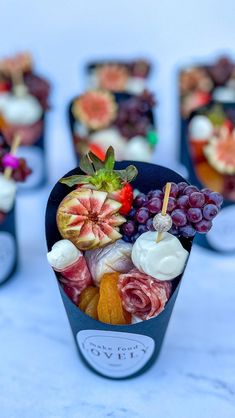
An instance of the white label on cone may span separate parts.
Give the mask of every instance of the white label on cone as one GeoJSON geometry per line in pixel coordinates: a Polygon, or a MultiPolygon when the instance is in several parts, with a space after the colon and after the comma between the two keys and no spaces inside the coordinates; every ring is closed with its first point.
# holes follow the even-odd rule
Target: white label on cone
{"type": "Polygon", "coordinates": [[[6,232],[2,231],[1,233],[0,231],[0,283],[2,283],[8,276],[10,274],[15,262],[16,253],[16,249],[15,242],[13,235],[8,232],[6,232]]]}
{"type": "Polygon", "coordinates": [[[207,237],[209,244],[215,249],[221,251],[235,251],[235,205],[231,205],[222,209],[218,216],[213,221],[213,225],[212,230],[208,232],[207,237]]]}
{"type": "Polygon", "coordinates": [[[27,162],[28,167],[32,169],[32,173],[28,176],[26,181],[22,183],[19,183],[19,188],[26,189],[35,187],[40,184],[44,175],[45,168],[44,165],[44,160],[43,162],[44,157],[42,149],[37,146],[33,145],[29,146],[22,146],[18,148],[17,154],[18,156],[26,159],[26,164],[27,162]]]}
{"type": "Polygon", "coordinates": [[[153,354],[155,344],[153,339],[147,336],[138,334],[120,332],[93,330],[83,330],[77,333],[77,339],[80,350],[87,361],[95,370],[106,376],[116,378],[122,378],[127,377],[137,372],[144,367],[153,354]]]}

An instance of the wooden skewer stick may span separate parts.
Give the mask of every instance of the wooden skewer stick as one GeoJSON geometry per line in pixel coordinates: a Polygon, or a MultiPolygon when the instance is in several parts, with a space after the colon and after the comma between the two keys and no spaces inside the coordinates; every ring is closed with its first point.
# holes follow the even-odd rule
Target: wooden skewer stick
{"type": "MultiPolygon", "coordinates": [[[[15,155],[18,148],[20,144],[21,140],[21,138],[19,134],[16,134],[14,137],[11,147],[10,153],[11,155],[15,155]]],[[[4,176],[5,178],[10,179],[11,175],[12,175],[13,169],[12,167],[6,167],[4,171],[4,176]]]]}
{"type": "MultiPolygon", "coordinates": [[[[166,216],[168,203],[169,197],[170,196],[171,184],[169,181],[166,185],[164,197],[162,209],[161,214],[164,216],[166,216]]],[[[160,242],[163,236],[163,234],[162,232],[158,232],[156,243],[160,242]]]]}

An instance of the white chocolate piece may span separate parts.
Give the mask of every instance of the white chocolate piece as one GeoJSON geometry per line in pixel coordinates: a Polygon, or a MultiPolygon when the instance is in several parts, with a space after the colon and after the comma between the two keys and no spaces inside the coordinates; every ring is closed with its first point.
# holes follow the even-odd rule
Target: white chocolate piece
{"type": "Polygon", "coordinates": [[[127,82],[126,86],[126,90],[127,92],[132,94],[139,95],[146,89],[146,82],[144,78],[138,77],[130,77],[127,82]]]}
{"type": "Polygon", "coordinates": [[[131,138],[126,145],[124,158],[128,160],[143,161],[148,162],[151,160],[152,152],[150,147],[147,141],[147,139],[141,136],[136,136],[132,138],[131,138]]]}
{"type": "Polygon", "coordinates": [[[171,228],[172,224],[172,219],[170,215],[166,214],[167,215],[162,215],[162,213],[158,213],[158,214],[154,216],[153,221],[153,226],[155,230],[161,233],[163,232],[167,232],[171,228]]]}
{"type": "Polygon", "coordinates": [[[0,177],[0,211],[2,211],[5,213],[9,212],[12,208],[14,204],[15,197],[16,191],[16,184],[14,180],[10,178],[11,179],[6,178],[1,172],[0,177]]]}
{"type": "Polygon", "coordinates": [[[213,92],[213,99],[219,102],[230,103],[235,101],[235,91],[232,87],[226,86],[222,86],[224,87],[216,87],[213,92]]]}
{"type": "Polygon", "coordinates": [[[190,123],[189,128],[190,137],[192,140],[196,140],[201,141],[209,139],[213,134],[213,126],[211,122],[207,117],[202,115],[198,115],[198,116],[193,117],[190,123]]]}
{"type": "Polygon", "coordinates": [[[39,121],[42,115],[43,111],[41,106],[37,99],[34,96],[26,94],[27,95],[16,95],[10,94],[2,110],[3,116],[6,121],[11,124],[20,125],[31,125],[39,121]]]}
{"type": "Polygon", "coordinates": [[[117,240],[117,241],[102,248],[99,248],[95,250],[90,250],[85,252],[85,256],[87,263],[89,269],[93,278],[95,284],[99,287],[102,276],[106,273],[111,273],[115,272],[126,273],[130,271],[134,267],[131,258],[132,244],[124,242],[123,240],[117,240]]]}
{"type": "Polygon", "coordinates": [[[160,280],[171,280],[177,277],[183,272],[188,256],[188,252],[183,247],[178,238],[166,232],[158,243],[156,242],[157,236],[157,232],[149,232],[143,233],[135,242],[132,249],[132,260],[135,266],[142,272],[153,277],[154,278],[160,280]]]}
{"type": "Polygon", "coordinates": [[[62,270],[67,267],[71,264],[75,262],[81,254],[81,253],[72,242],[66,239],[62,239],[64,240],[57,241],[53,246],[51,250],[47,255],[47,259],[50,265],[55,269],[62,270]]]}

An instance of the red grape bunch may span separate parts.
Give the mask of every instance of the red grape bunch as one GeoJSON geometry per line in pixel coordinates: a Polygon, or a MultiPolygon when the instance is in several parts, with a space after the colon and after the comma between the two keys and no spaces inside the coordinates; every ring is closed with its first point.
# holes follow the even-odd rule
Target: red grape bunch
{"type": "MultiPolygon", "coordinates": [[[[197,232],[203,234],[207,233],[212,228],[212,221],[218,213],[223,201],[223,197],[218,193],[207,188],[200,190],[195,186],[191,186],[184,182],[179,183],[171,183],[171,190],[167,209],[167,213],[171,216],[173,225],[169,232],[179,237],[192,238],[197,232]]],[[[133,243],[143,233],[149,231],[154,231],[153,224],[153,217],[161,211],[163,202],[165,188],[162,190],[155,190],[151,191],[147,194],[139,193],[135,198],[133,202],[133,206],[127,217],[127,222],[122,225],[121,229],[123,236],[123,240],[133,243]]]]}

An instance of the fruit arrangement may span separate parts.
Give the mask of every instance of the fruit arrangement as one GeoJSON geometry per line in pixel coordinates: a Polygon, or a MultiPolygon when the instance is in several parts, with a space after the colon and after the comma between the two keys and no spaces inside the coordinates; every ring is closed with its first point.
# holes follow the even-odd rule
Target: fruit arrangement
{"type": "Polygon", "coordinates": [[[190,120],[188,130],[189,150],[194,166],[195,172],[201,183],[207,187],[212,188],[223,195],[229,201],[235,202],[235,114],[233,105],[228,105],[224,106],[217,104],[200,110],[195,113],[190,120]]]}
{"type": "Polygon", "coordinates": [[[24,182],[29,175],[30,175],[32,171],[27,165],[25,159],[16,157],[16,152],[18,147],[20,143],[20,136],[15,136],[10,150],[3,137],[0,134],[0,225],[5,219],[7,214],[12,208],[14,204],[15,197],[16,191],[16,182],[24,182]]]}
{"type": "Polygon", "coordinates": [[[48,99],[50,90],[50,86],[48,82],[34,73],[32,58],[30,54],[23,53],[7,58],[0,60],[0,128],[10,146],[16,133],[21,135],[21,145],[31,145],[39,140],[42,134],[43,128],[43,118],[45,111],[49,108],[48,99]]]}
{"type": "Polygon", "coordinates": [[[226,57],[221,57],[214,64],[208,65],[193,66],[182,70],[179,77],[180,102],[181,116],[185,119],[190,116],[191,112],[207,104],[212,100],[219,102],[230,103],[235,101],[235,63],[226,57]]]}
{"type": "Polygon", "coordinates": [[[155,104],[153,96],[146,90],[137,96],[132,96],[125,94],[114,94],[107,90],[89,90],[72,101],[70,108],[70,122],[76,153],[82,155],[90,151],[101,159],[104,159],[106,150],[111,145],[115,150],[117,160],[127,159],[145,161],[149,161],[157,141],[156,133],[154,127],[153,115],[152,110],[155,104]]]}
{"type": "Polygon", "coordinates": [[[96,63],[92,63],[87,66],[87,69],[89,77],[88,82],[89,88],[102,89],[107,90],[113,92],[126,92],[137,95],[142,94],[146,87],[146,80],[148,77],[150,72],[151,66],[149,62],[142,59],[133,61],[128,62],[120,61],[105,61],[96,63]]]}
{"type": "MultiPolygon", "coordinates": [[[[222,195],[208,189],[200,190],[184,182],[178,183],[168,182],[163,189],[157,188],[145,194],[138,191],[134,192],[131,183],[137,175],[137,170],[133,164],[121,170],[115,170],[114,151],[110,146],[106,153],[104,161],[100,160],[91,152],[81,158],[80,171],[84,173],[63,178],[59,182],[68,187],[73,187],[72,191],[68,192],[56,209],[56,218],[57,228],[61,239],[53,244],[47,256],[49,263],[56,273],[62,287],[67,295],[79,309],[96,320],[113,325],[127,325],[156,317],[163,311],[183,273],[189,255],[187,248],[196,232],[204,234],[211,228],[213,219],[218,213],[223,201],[222,195]]],[[[159,181],[156,177],[156,188],[159,181]]]]}

